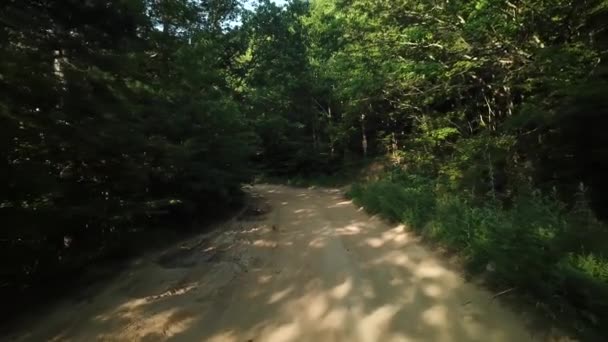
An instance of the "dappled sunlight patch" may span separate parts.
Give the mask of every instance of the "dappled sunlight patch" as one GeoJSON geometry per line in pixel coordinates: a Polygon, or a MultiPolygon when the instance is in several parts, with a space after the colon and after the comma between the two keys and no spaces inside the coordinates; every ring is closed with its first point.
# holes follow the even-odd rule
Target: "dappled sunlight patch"
{"type": "Polygon", "coordinates": [[[426,261],[418,264],[418,266],[413,270],[418,280],[430,280],[442,287],[444,293],[447,291],[451,291],[463,286],[463,280],[460,275],[449,270],[436,261],[426,261]]]}
{"type": "Polygon", "coordinates": [[[447,270],[438,263],[434,261],[425,260],[425,261],[420,262],[414,270],[415,275],[419,278],[437,278],[442,276],[446,274],[447,270]]]}
{"type": "Polygon", "coordinates": [[[385,305],[376,309],[370,314],[360,319],[357,329],[359,340],[364,341],[380,341],[383,336],[389,330],[387,329],[393,318],[399,310],[399,307],[392,305],[385,305]]]}
{"type": "Polygon", "coordinates": [[[391,260],[392,264],[398,266],[404,266],[406,267],[411,265],[412,263],[407,255],[406,255],[402,253],[395,253],[392,259],[391,260]]]}
{"type": "Polygon", "coordinates": [[[213,336],[208,339],[209,342],[240,342],[234,331],[229,331],[227,332],[223,332],[213,336]]]}
{"type": "Polygon", "coordinates": [[[339,307],[328,312],[325,316],[321,321],[320,325],[322,328],[335,330],[343,328],[347,318],[348,314],[348,309],[339,307]]]}
{"type": "Polygon", "coordinates": [[[132,329],[128,328],[123,331],[118,331],[115,333],[102,334],[97,336],[97,340],[138,340],[144,336],[162,335],[164,339],[170,338],[179,334],[187,330],[196,319],[196,314],[190,310],[170,309],[148,316],[138,315],[132,319],[137,320],[136,329],[132,329]]]}
{"type": "Polygon", "coordinates": [[[380,257],[370,262],[370,265],[374,265],[376,266],[386,264],[404,267],[411,268],[415,267],[414,263],[410,259],[408,255],[403,252],[399,251],[393,251],[386,253],[380,257]]]}
{"type": "Polygon", "coordinates": [[[352,224],[345,227],[339,228],[335,230],[338,235],[344,236],[355,235],[360,234],[362,230],[361,229],[358,225],[352,224]]]}
{"type": "Polygon", "coordinates": [[[308,245],[309,247],[318,248],[323,248],[326,244],[326,238],[324,237],[315,237],[308,245]]]}
{"type": "Polygon", "coordinates": [[[202,252],[205,253],[211,252],[217,250],[217,247],[215,246],[210,246],[208,247],[203,249],[202,252]]]}
{"type": "Polygon", "coordinates": [[[365,240],[365,241],[368,246],[375,248],[379,248],[383,246],[385,242],[382,239],[378,238],[369,238],[365,240]]]}
{"type": "Polygon", "coordinates": [[[442,289],[439,285],[435,284],[428,284],[422,286],[422,290],[425,295],[432,298],[438,298],[443,295],[443,291],[442,289]]]}
{"type": "Polygon", "coordinates": [[[113,312],[105,313],[95,316],[95,320],[102,322],[105,322],[115,318],[117,316],[128,317],[132,315],[134,311],[140,307],[149,303],[149,301],[144,298],[139,298],[137,299],[130,300],[122,304],[117,308],[113,312]]]}
{"type": "Polygon", "coordinates": [[[316,320],[320,318],[327,310],[329,306],[327,297],[323,294],[320,294],[306,300],[306,311],[308,319],[312,320],[316,320]]]}
{"type": "Polygon", "coordinates": [[[259,284],[266,284],[272,281],[273,277],[272,275],[261,275],[263,276],[259,276],[257,280],[259,284]]]}
{"type": "Polygon", "coordinates": [[[301,329],[297,322],[293,322],[274,327],[270,327],[265,330],[272,330],[262,335],[266,335],[265,341],[272,342],[281,342],[298,341],[298,339],[301,329]]]}
{"type": "Polygon", "coordinates": [[[293,291],[293,287],[290,287],[286,289],[273,294],[268,302],[268,304],[273,304],[278,302],[284,299],[293,291]]]}
{"type": "Polygon", "coordinates": [[[298,209],[293,211],[295,212],[293,213],[298,214],[310,214],[315,212],[311,209],[298,209]]]}
{"type": "Polygon", "coordinates": [[[335,299],[342,299],[346,297],[351,291],[353,288],[353,282],[351,278],[347,278],[345,282],[336,286],[330,290],[330,295],[335,299]]]}
{"type": "Polygon", "coordinates": [[[278,244],[276,241],[272,241],[261,239],[253,242],[253,245],[257,247],[271,248],[275,248],[279,245],[278,244]]]}
{"type": "Polygon", "coordinates": [[[382,239],[386,241],[390,241],[397,244],[397,246],[402,246],[406,243],[411,241],[409,234],[406,230],[404,225],[400,225],[393,229],[387,231],[382,234],[382,239]]]}
{"type": "Polygon", "coordinates": [[[327,207],[329,209],[333,209],[348,206],[352,204],[354,202],[350,201],[343,201],[327,207]]]}
{"type": "Polygon", "coordinates": [[[180,333],[186,330],[194,321],[196,317],[196,313],[191,310],[179,310],[171,313],[167,318],[165,323],[163,327],[163,331],[166,337],[171,337],[180,333]]]}
{"type": "Polygon", "coordinates": [[[439,327],[447,325],[447,308],[442,305],[436,305],[426,310],[422,314],[422,318],[424,322],[430,325],[439,327]]]}
{"type": "MultiPolygon", "coordinates": [[[[411,236],[408,233],[405,226],[401,225],[392,229],[385,231],[378,237],[370,237],[364,240],[364,243],[368,246],[375,248],[378,248],[390,246],[392,248],[399,248],[403,247],[412,242],[411,236]]],[[[339,232],[343,232],[344,230],[349,231],[345,228],[342,228],[339,232]]],[[[359,228],[358,232],[362,231],[359,228]]],[[[348,235],[347,233],[342,235],[348,235]]]]}

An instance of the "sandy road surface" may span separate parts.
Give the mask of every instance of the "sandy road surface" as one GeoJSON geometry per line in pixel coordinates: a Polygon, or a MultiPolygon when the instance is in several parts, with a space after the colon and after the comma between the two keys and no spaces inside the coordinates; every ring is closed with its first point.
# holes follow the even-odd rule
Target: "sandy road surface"
{"type": "Polygon", "coordinates": [[[451,270],[401,226],[390,226],[367,215],[345,199],[338,191],[301,189],[270,185],[259,185],[253,189],[272,209],[263,215],[232,222],[223,228],[136,261],[126,271],[84,302],[68,301],[53,309],[49,315],[31,325],[15,339],[22,341],[226,341],[230,342],[345,341],[359,342],[376,341],[526,341],[534,339],[524,326],[522,317],[501,306],[490,293],[464,281],[458,273],[451,270]]]}

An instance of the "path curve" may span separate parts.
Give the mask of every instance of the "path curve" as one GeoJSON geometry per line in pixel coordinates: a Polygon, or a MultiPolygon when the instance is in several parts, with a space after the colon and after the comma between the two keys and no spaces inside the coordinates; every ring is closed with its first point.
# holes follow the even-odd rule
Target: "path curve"
{"type": "Polygon", "coordinates": [[[54,308],[49,315],[29,327],[15,339],[21,341],[184,341],[268,342],[309,341],[387,342],[392,341],[530,341],[536,339],[525,327],[523,318],[504,307],[488,292],[466,281],[423,245],[402,226],[391,226],[376,218],[371,217],[345,199],[340,191],[324,189],[301,189],[272,185],[257,185],[251,191],[260,196],[251,216],[242,221],[234,221],[211,233],[201,235],[161,252],[148,255],[136,261],[121,275],[84,301],[68,301],[54,308]]]}

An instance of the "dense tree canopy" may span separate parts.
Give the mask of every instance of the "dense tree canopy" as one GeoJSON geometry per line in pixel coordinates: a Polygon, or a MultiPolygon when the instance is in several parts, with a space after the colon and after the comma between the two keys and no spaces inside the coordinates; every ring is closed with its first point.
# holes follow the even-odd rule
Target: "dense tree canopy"
{"type": "MultiPolygon", "coordinates": [[[[595,283],[608,284],[608,267],[604,245],[608,232],[595,218],[608,218],[608,137],[603,131],[608,125],[607,4],[606,0],[292,0],[282,7],[268,0],[246,5],[238,0],[140,0],[98,1],[8,0],[0,16],[0,178],[0,204],[3,293],[23,290],[56,274],[76,271],[92,262],[125,252],[131,241],[152,228],[179,226],[239,203],[242,185],[258,173],[274,176],[316,176],[333,173],[359,160],[386,156],[395,170],[434,180],[427,190],[459,195],[471,207],[490,201],[502,210],[517,210],[521,197],[537,196],[566,212],[587,210],[588,219],[577,227],[536,234],[530,241],[552,235],[551,245],[511,253],[536,253],[542,261],[529,274],[567,258],[594,257],[593,270],[586,273],[595,283]]],[[[581,309],[592,322],[608,310],[608,301],[595,305],[585,303],[581,309]]],[[[406,181],[400,175],[391,185],[406,181]]],[[[513,236],[529,236],[529,229],[513,236]]],[[[547,296],[564,296],[556,290],[547,296]]]]}
{"type": "Polygon", "coordinates": [[[194,217],[194,213],[212,213],[229,206],[239,197],[241,183],[250,179],[249,162],[255,137],[245,120],[231,84],[232,69],[242,51],[236,32],[224,28],[236,16],[239,4],[230,0],[205,2],[183,0],[161,1],[128,0],[118,1],[15,1],[5,4],[2,14],[0,82],[3,95],[0,107],[2,197],[0,201],[2,223],[3,287],[26,287],[40,279],[68,270],[74,270],[102,257],[124,252],[125,240],[136,239],[137,233],[151,226],[194,217]]]}

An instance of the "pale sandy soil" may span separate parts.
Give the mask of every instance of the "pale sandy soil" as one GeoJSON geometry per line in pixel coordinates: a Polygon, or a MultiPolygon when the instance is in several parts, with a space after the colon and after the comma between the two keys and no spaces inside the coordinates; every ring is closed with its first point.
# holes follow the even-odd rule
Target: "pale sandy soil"
{"type": "Polygon", "coordinates": [[[20,341],[186,341],[268,342],[311,341],[385,342],[394,341],[520,341],[547,340],[546,335],[531,332],[526,314],[508,309],[489,292],[464,280],[460,273],[423,245],[402,226],[392,226],[368,215],[345,199],[339,190],[315,189],[298,189],[273,185],[259,185],[250,190],[262,197],[254,209],[269,209],[262,216],[250,215],[241,221],[234,220],[211,233],[201,235],[161,252],[149,254],[133,262],[129,268],[84,300],[64,302],[49,310],[49,314],[27,323],[13,339],[20,341]]]}

